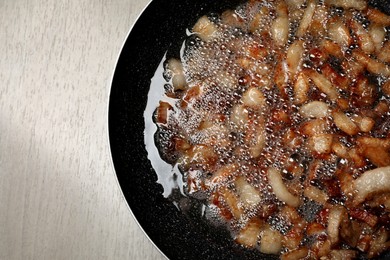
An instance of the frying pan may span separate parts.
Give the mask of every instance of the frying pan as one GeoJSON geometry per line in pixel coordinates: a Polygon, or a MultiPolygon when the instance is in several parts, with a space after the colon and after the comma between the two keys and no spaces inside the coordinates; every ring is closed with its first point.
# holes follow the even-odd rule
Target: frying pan
{"type": "MultiPolygon", "coordinates": [[[[218,13],[228,8],[232,8],[245,1],[239,0],[153,0],[144,11],[130,32],[121,52],[114,74],[109,102],[109,110],[108,114],[110,147],[115,171],[120,185],[131,211],[146,234],[166,257],[170,259],[273,259],[276,257],[262,254],[256,250],[244,249],[232,241],[227,231],[211,225],[204,221],[196,215],[184,214],[170,201],[163,196],[163,187],[157,183],[157,175],[148,159],[144,138],[144,111],[146,106],[150,84],[156,70],[167,51],[184,40],[186,29],[191,27],[201,15],[213,12],[218,13]]],[[[386,0],[370,1],[371,5],[389,13],[390,9],[390,2],[386,0]]],[[[385,257],[390,257],[389,252],[385,257]]]]}

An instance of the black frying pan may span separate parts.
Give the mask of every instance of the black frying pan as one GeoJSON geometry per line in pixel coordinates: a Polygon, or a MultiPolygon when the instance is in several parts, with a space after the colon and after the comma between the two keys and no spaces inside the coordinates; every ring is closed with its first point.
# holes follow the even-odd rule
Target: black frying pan
{"type": "MultiPolygon", "coordinates": [[[[246,250],[232,242],[229,234],[205,223],[200,219],[183,214],[168,200],[163,197],[163,187],[157,183],[157,176],[148,159],[144,141],[144,115],[151,79],[166,51],[176,44],[180,44],[184,38],[186,28],[190,28],[201,15],[211,12],[220,12],[228,8],[232,8],[244,1],[240,0],[153,0],[142,14],[130,33],[119,58],[113,79],[109,107],[109,136],[113,161],[118,179],[125,197],[135,217],[148,236],[163,253],[170,259],[276,259],[271,256],[262,254],[254,250],[246,250]]],[[[390,0],[380,0],[370,3],[389,14],[390,8],[390,0]]]]}

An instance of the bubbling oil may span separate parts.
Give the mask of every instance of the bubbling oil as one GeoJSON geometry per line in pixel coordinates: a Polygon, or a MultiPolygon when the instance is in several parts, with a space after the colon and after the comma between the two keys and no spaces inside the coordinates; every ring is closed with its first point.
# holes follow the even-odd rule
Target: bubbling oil
{"type": "MultiPolygon", "coordinates": [[[[371,148],[363,144],[365,139],[385,141],[390,138],[390,90],[386,90],[390,72],[387,63],[376,59],[376,53],[368,54],[360,49],[362,32],[355,32],[356,22],[369,31],[371,22],[367,20],[367,8],[360,10],[312,1],[303,1],[300,7],[281,1],[252,1],[220,14],[210,14],[199,19],[198,23],[188,32],[177,57],[164,57],[152,79],[145,116],[146,123],[145,140],[150,160],[159,177],[158,181],[164,188],[164,196],[173,200],[180,210],[187,212],[192,206],[197,208],[199,214],[217,226],[225,225],[236,241],[246,247],[257,248],[262,252],[287,255],[297,250],[309,250],[305,257],[329,256],[335,250],[350,248],[352,257],[357,251],[351,250],[359,244],[343,233],[335,244],[331,232],[327,230],[329,214],[346,214],[345,225],[355,225],[357,233],[370,228],[369,235],[375,237],[375,232],[389,222],[390,214],[379,217],[373,204],[355,205],[351,183],[369,170],[390,165],[389,151],[383,148],[384,159],[379,159],[368,152],[371,148]],[[339,208],[356,211],[376,219],[375,225],[366,218],[349,215],[339,208]],[[265,240],[270,233],[280,246],[275,252],[265,240]],[[344,38],[334,34],[330,26],[334,23],[339,24],[344,38]],[[328,249],[318,248],[321,243],[331,243],[328,249]],[[302,19],[311,18],[311,23],[305,25],[302,19]],[[304,25],[307,33],[299,34],[304,25]],[[276,177],[269,172],[276,169],[276,177]],[[282,26],[287,18],[287,29],[282,26]],[[296,239],[295,244],[285,239],[296,239]]],[[[388,37],[384,36],[382,46],[387,43],[388,37]]]]}

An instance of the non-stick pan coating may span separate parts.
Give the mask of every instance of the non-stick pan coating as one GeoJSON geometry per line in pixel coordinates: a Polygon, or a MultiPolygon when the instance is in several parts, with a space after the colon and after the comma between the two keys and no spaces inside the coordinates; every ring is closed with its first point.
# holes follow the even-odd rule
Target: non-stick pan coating
{"type": "MultiPolygon", "coordinates": [[[[170,259],[276,259],[271,256],[262,254],[254,250],[245,250],[231,242],[229,236],[222,231],[214,229],[200,221],[189,221],[188,216],[184,216],[174,205],[162,196],[163,190],[162,186],[156,182],[157,176],[148,160],[144,142],[144,120],[143,115],[146,105],[151,79],[165,52],[175,44],[184,39],[186,28],[190,28],[201,15],[211,12],[219,12],[229,8],[233,8],[243,1],[233,0],[153,0],[142,14],[130,33],[122,50],[114,75],[110,97],[109,112],[109,136],[113,161],[118,180],[125,197],[135,217],[148,236],[163,253],[170,259]]],[[[390,8],[388,0],[374,1],[375,6],[383,10],[390,8]]]]}

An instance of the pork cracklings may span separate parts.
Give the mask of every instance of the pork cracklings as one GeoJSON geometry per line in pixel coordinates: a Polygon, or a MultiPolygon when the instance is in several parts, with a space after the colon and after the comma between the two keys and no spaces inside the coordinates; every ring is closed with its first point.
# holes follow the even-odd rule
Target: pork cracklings
{"type": "Polygon", "coordinates": [[[165,93],[154,114],[154,120],[157,125],[156,142],[162,159],[179,168],[183,176],[185,195],[199,199],[223,221],[235,241],[244,247],[257,249],[264,253],[279,255],[281,259],[352,259],[362,256],[374,258],[388,251],[390,246],[390,48],[389,35],[390,17],[361,0],[277,0],[273,1],[251,1],[219,14],[201,16],[190,31],[180,57],[170,57],[164,62],[165,93]]]}

